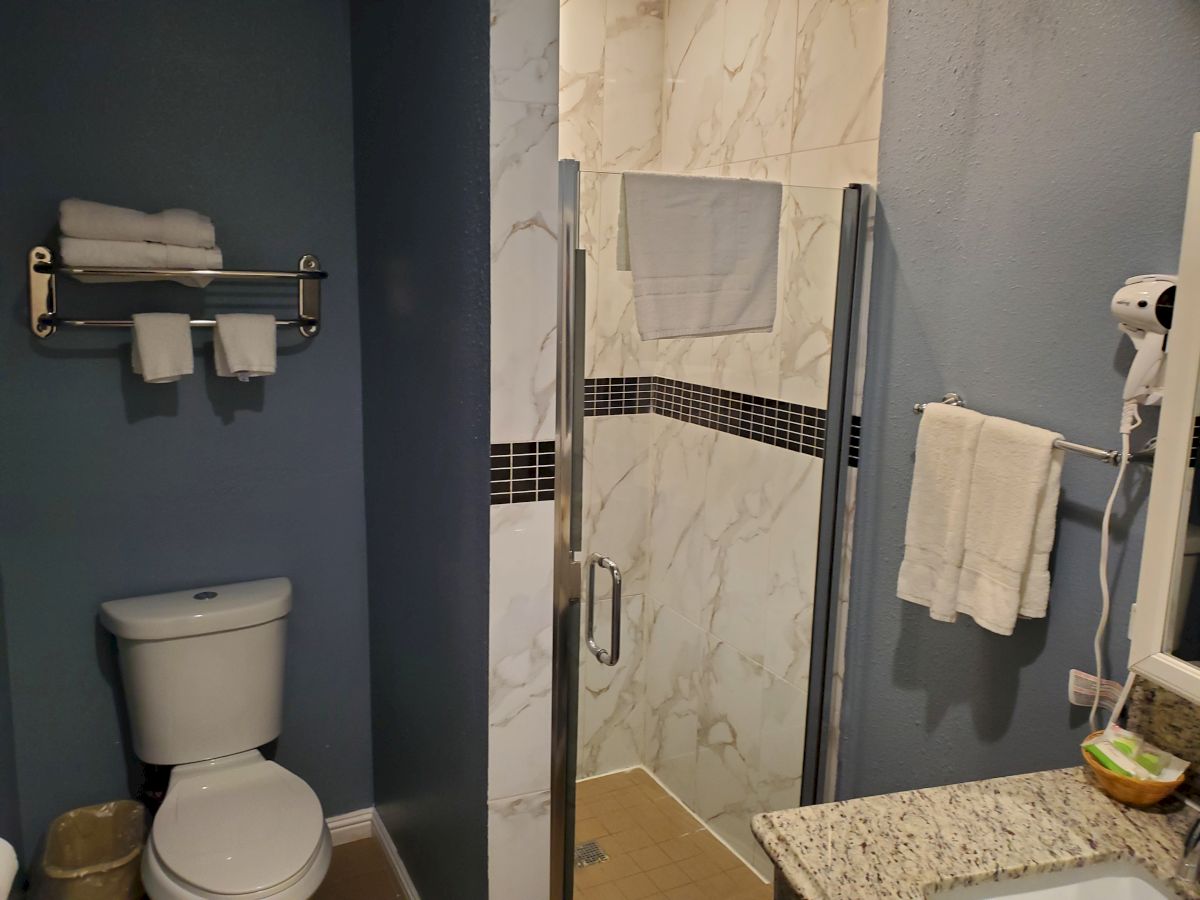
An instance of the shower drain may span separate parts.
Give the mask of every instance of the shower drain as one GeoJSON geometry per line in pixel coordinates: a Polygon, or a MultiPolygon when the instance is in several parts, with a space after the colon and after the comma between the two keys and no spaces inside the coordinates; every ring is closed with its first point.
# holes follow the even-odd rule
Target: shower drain
{"type": "Polygon", "coordinates": [[[576,846],[575,851],[575,868],[584,868],[608,860],[608,856],[596,841],[588,841],[576,846]]]}

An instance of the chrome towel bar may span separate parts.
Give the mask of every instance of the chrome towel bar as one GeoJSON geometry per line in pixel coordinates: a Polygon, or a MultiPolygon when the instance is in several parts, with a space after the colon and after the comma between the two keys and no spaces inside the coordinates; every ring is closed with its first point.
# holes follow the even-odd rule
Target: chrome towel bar
{"type": "MultiPolygon", "coordinates": [[[[49,337],[60,327],[132,328],[132,319],[87,319],[61,317],[57,310],[57,276],[61,274],[84,278],[113,279],[112,283],[165,281],[183,277],[200,277],[223,282],[262,283],[296,283],[296,318],[276,320],[279,327],[297,327],[303,336],[310,338],[316,335],[320,326],[320,281],[327,277],[315,255],[301,256],[295,271],[247,270],[200,270],[169,268],[134,268],[66,266],[55,264],[50,249],[39,245],[29,252],[29,322],[32,333],[39,338],[49,337]]],[[[192,319],[192,328],[215,328],[214,319],[192,319]]]]}
{"type": "MultiPolygon", "coordinates": [[[[1064,440],[1055,440],[1054,447],[1113,465],[1120,464],[1121,453],[1119,450],[1107,450],[1064,440]]],[[[950,391],[938,402],[949,405],[966,408],[966,403],[959,394],[950,391]]],[[[1148,448],[1130,454],[1130,461],[1153,461],[1153,450],[1148,448]]],[[[917,403],[912,407],[915,414],[922,414],[930,403],[917,403]]]]}

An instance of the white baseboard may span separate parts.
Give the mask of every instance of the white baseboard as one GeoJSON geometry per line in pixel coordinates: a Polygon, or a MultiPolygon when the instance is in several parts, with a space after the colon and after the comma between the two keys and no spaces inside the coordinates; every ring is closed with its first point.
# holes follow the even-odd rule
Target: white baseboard
{"type": "Polygon", "coordinates": [[[372,808],[370,812],[374,835],[380,844],[400,884],[405,900],[420,900],[416,887],[403,862],[393,841],[376,809],[372,808]]]}
{"type": "Polygon", "coordinates": [[[326,820],[334,846],[336,846],[370,837],[373,833],[374,811],[372,807],[331,817],[326,820]]]}
{"type": "Polygon", "coordinates": [[[373,837],[378,841],[404,893],[404,900],[420,900],[414,884],[393,842],[375,808],[372,807],[328,818],[326,822],[334,846],[373,837]]]}

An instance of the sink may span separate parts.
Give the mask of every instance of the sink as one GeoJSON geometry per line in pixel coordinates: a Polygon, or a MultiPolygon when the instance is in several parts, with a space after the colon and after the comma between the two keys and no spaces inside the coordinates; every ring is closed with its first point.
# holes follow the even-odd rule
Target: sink
{"type": "Polygon", "coordinates": [[[1178,897],[1174,891],[1137,862],[1122,860],[1084,866],[1056,872],[1032,873],[995,882],[956,888],[930,895],[939,900],[989,900],[993,898],[1023,898],[1027,900],[1136,900],[1159,900],[1178,897]]]}

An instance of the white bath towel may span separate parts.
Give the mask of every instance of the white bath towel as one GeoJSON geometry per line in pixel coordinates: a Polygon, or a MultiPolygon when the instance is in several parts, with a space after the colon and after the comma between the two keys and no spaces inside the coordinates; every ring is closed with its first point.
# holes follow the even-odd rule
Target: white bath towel
{"type": "Polygon", "coordinates": [[[215,245],[215,231],[212,221],[206,216],[188,209],[167,209],[155,214],[73,198],[60,202],[59,228],[62,234],[69,237],[119,241],[144,241],[188,247],[211,248],[215,245]]]}
{"type": "Polygon", "coordinates": [[[774,324],[777,303],[779,226],[783,186],[776,182],[627,172],[623,177],[618,255],[627,257],[628,269],[632,271],[636,318],[642,341],[675,337],[770,331],[774,324]]]}
{"type": "Polygon", "coordinates": [[[133,331],[132,364],[134,373],[141,374],[147,383],[166,383],[178,381],[182,375],[191,375],[194,370],[193,348],[189,315],[174,313],[147,313],[132,315],[133,331]]]}
{"type": "Polygon", "coordinates": [[[952,620],[956,602],[972,476],[978,442],[984,418],[980,413],[947,404],[933,403],[926,406],[919,428],[905,536],[905,551],[899,574],[897,592],[900,598],[928,607],[933,618],[952,620]]]}
{"type": "MultiPolygon", "coordinates": [[[[196,248],[137,241],[111,241],[61,237],[60,241],[62,260],[68,266],[142,268],[222,269],[223,259],[220,248],[196,248]]],[[[204,287],[213,279],[205,277],[184,275],[172,280],[188,286],[204,287]]],[[[77,276],[79,281],[96,282],[109,282],[135,280],[121,275],[77,276]]]]}
{"type": "Polygon", "coordinates": [[[216,316],[216,326],[214,338],[214,352],[216,372],[219,377],[235,377],[244,382],[251,378],[274,374],[276,370],[276,321],[273,315],[249,314],[224,314],[216,316]]]}
{"type": "Polygon", "coordinates": [[[956,611],[971,615],[978,625],[1002,635],[1011,634],[1018,616],[1033,618],[1046,616],[1050,582],[1048,563],[1054,541],[1063,452],[1052,445],[1063,435],[1005,419],[987,417],[981,432],[973,472],[956,611]]]}

